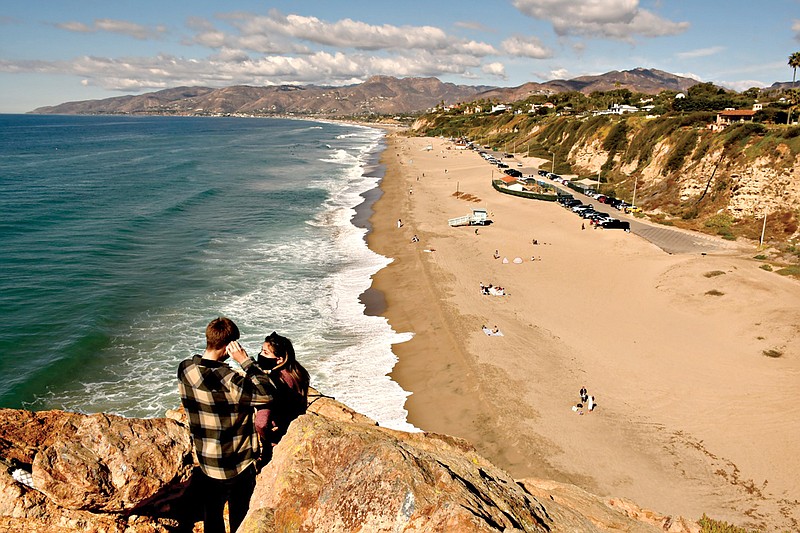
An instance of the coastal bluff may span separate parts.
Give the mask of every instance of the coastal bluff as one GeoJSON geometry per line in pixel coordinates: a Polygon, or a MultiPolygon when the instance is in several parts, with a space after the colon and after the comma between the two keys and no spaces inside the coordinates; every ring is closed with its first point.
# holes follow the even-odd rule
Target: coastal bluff
{"type": "MultiPolygon", "coordinates": [[[[240,532],[302,531],[331,532],[363,531],[448,532],[568,532],[642,531],[699,532],[695,522],[642,509],[628,500],[595,496],[575,486],[539,479],[516,480],[481,456],[463,439],[432,433],[408,433],[380,427],[374,421],[327,397],[314,398],[307,413],[294,421],[276,450],[272,462],[260,472],[248,515],[240,532]]],[[[202,521],[192,497],[190,482],[193,465],[191,442],[181,411],[169,411],[164,419],[136,419],[104,414],[86,415],[60,411],[34,412],[0,408],[0,456],[7,467],[0,472],[0,532],[149,532],[202,531],[202,521]],[[32,488],[18,481],[20,470],[29,471],[32,488]]]]}

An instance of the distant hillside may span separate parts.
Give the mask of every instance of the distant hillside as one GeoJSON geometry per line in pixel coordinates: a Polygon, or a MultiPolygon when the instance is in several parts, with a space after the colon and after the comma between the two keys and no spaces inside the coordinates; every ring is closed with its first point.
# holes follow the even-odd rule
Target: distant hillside
{"type": "Polygon", "coordinates": [[[528,83],[512,88],[458,85],[442,82],[435,78],[397,78],[389,76],[375,76],[360,84],[341,87],[305,86],[284,85],[263,87],[237,86],[216,89],[205,87],[180,87],[135,96],[131,95],[98,100],[71,102],[36,109],[31,113],[46,114],[168,114],[177,115],[200,114],[289,114],[327,116],[344,116],[378,114],[384,115],[422,112],[442,102],[450,104],[484,98],[510,102],[524,99],[533,94],[549,94],[570,91],[590,92],[626,88],[634,92],[654,94],[666,89],[684,92],[698,81],[652,69],[637,68],[629,71],[615,71],[596,76],[586,76],[568,80],[555,80],[544,83],[528,83]]]}
{"type": "Polygon", "coordinates": [[[543,83],[530,82],[515,88],[496,88],[482,93],[479,97],[510,102],[521,100],[533,95],[542,94],[551,94],[572,91],[580,92],[587,95],[597,91],[601,92],[617,89],[628,89],[633,92],[649,94],[657,94],[664,90],[672,90],[678,92],[685,92],[690,87],[700,82],[696,80],[676,75],[655,69],[636,68],[632,70],[620,71],[612,71],[604,74],[593,76],[584,76],[568,80],[554,80],[543,83]]]}
{"type": "Polygon", "coordinates": [[[388,76],[375,76],[360,84],[342,87],[298,86],[285,85],[265,87],[237,86],[215,89],[204,87],[183,87],[135,96],[124,96],[98,100],[70,102],[54,106],[38,108],[32,113],[47,114],[225,114],[241,113],[254,114],[292,114],[336,116],[370,114],[391,114],[423,111],[442,102],[451,103],[472,99],[478,94],[492,88],[487,86],[468,86],[442,82],[435,78],[396,78],[388,76]]]}

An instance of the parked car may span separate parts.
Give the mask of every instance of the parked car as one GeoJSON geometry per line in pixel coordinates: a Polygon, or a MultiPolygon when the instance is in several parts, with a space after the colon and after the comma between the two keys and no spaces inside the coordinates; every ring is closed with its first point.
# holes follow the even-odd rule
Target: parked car
{"type": "Polygon", "coordinates": [[[588,209],[593,209],[593,205],[591,204],[582,204],[572,207],[571,209],[573,212],[578,213],[588,209]]]}
{"type": "Polygon", "coordinates": [[[624,208],[624,212],[627,213],[641,213],[642,211],[643,210],[639,207],[634,205],[629,205],[624,208]]]}
{"type": "Polygon", "coordinates": [[[537,172],[539,176],[546,177],[548,173],[546,170],[539,169],[537,172]]]}
{"type": "Polygon", "coordinates": [[[630,232],[630,222],[616,219],[609,219],[599,224],[599,227],[606,229],[622,229],[627,232],[630,232]]]}
{"type": "Polygon", "coordinates": [[[606,205],[609,205],[616,208],[621,202],[622,201],[617,198],[610,197],[606,199],[606,205]]]}
{"type": "Polygon", "coordinates": [[[609,214],[601,212],[595,212],[590,218],[590,224],[598,225],[604,222],[613,218],[609,214]]]}
{"type": "Polygon", "coordinates": [[[572,195],[569,194],[559,193],[557,197],[557,203],[561,204],[562,206],[566,204],[566,202],[575,200],[576,201],[580,203],[580,200],[575,199],[572,195]]]}

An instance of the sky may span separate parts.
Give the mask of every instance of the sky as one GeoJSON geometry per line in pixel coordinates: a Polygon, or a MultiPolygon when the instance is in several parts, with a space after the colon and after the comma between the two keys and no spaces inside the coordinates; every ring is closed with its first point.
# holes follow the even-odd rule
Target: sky
{"type": "Polygon", "coordinates": [[[740,91],[793,79],[787,56],[800,49],[800,0],[768,0],[762,3],[739,0],[343,0],[228,0],[4,0],[0,6],[0,113],[23,113],[42,106],[147,92],[181,86],[221,87],[240,84],[261,86],[285,84],[345,85],[363,82],[371,76],[432,77],[457,84],[514,87],[530,81],[541,82],[643,67],[659,69],[740,91]]]}

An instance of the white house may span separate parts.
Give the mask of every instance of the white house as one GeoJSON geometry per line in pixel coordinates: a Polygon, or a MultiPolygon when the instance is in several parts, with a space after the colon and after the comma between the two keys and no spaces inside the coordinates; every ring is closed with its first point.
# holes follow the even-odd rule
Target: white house
{"type": "Polygon", "coordinates": [[[634,113],[640,111],[637,107],[624,104],[612,104],[610,110],[612,114],[617,114],[621,115],[627,113],[634,113]]]}

